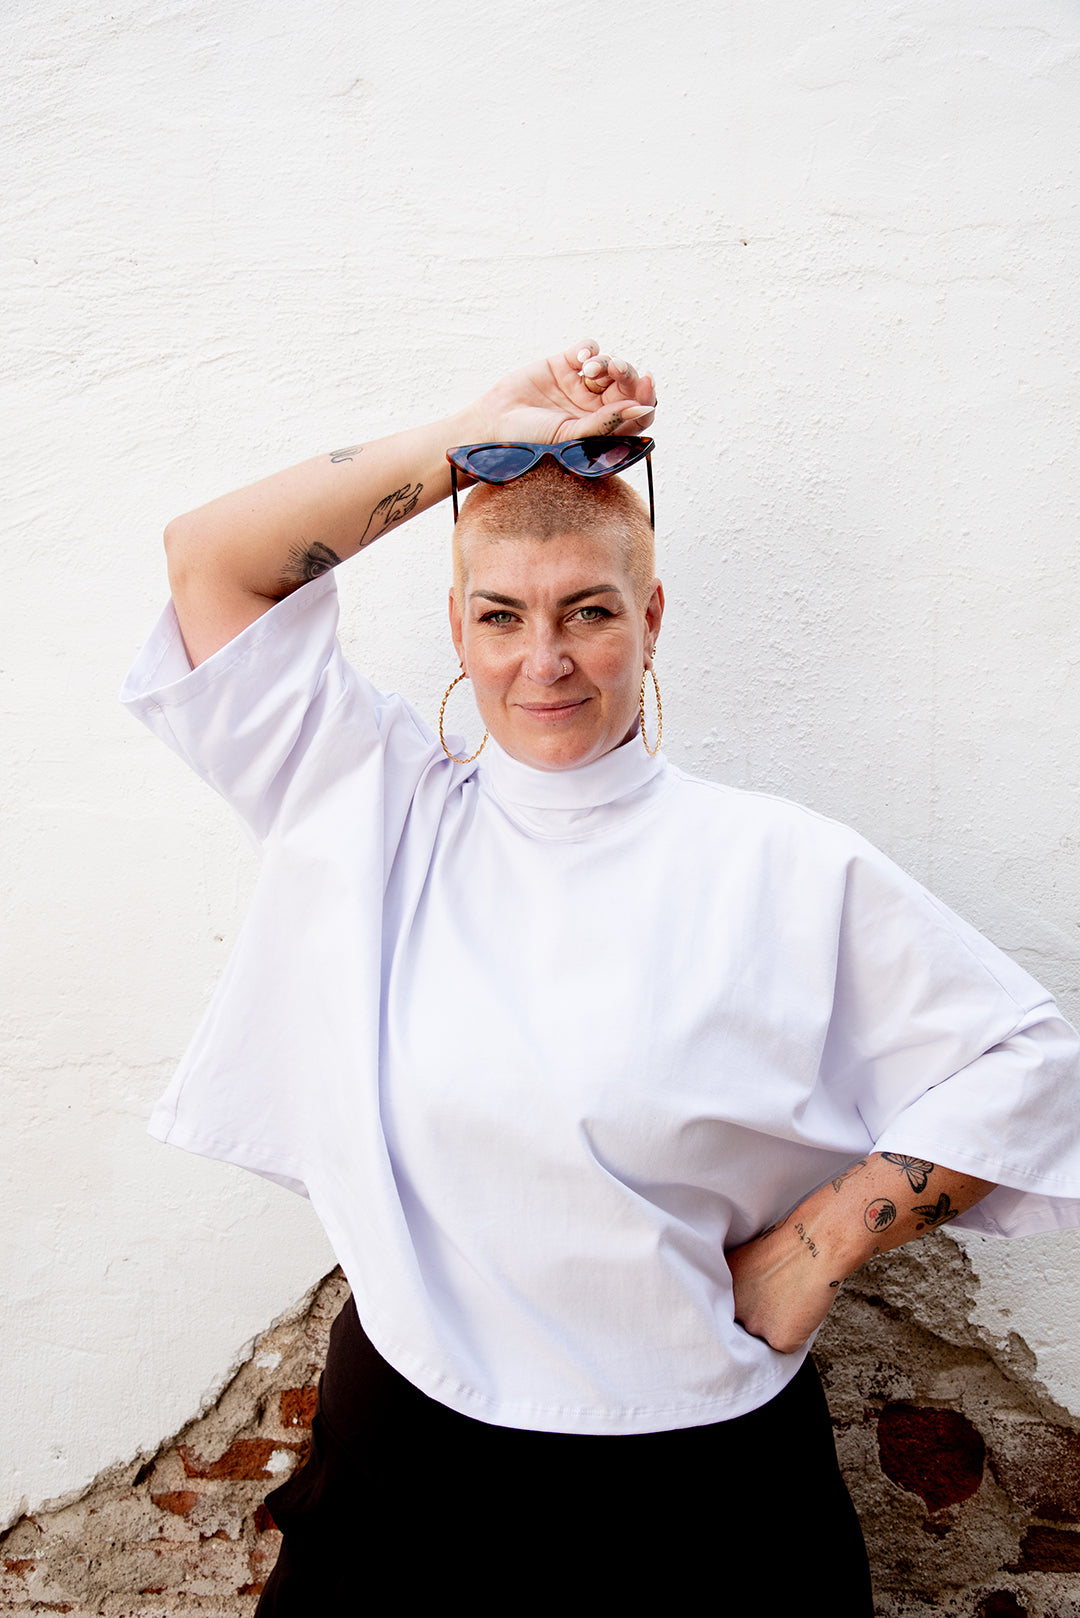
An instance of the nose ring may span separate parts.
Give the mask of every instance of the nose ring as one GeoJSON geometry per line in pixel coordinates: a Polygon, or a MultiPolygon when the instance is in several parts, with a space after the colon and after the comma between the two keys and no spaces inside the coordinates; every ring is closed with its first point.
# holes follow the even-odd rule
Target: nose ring
{"type": "Polygon", "coordinates": [[[564,677],[571,671],[571,666],[564,658],[561,663],[561,676],[564,677]]]}

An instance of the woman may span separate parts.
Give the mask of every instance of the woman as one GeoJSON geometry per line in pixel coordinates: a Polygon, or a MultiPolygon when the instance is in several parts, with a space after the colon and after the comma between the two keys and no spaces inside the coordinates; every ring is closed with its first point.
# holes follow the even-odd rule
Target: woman
{"type": "Polygon", "coordinates": [[[436,1596],[453,1587],[493,1605],[700,1595],[705,1579],[769,1612],[801,1599],[809,1578],[842,1614],[871,1612],[867,1568],[806,1349],[845,1276],[870,1256],[955,1218],[1006,1234],[1075,1221],[1080,1178],[1072,1082],[1078,1043],[1043,989],[852,833],[790,804],[697,781],[666,765],[645,699],[664,610],[646,510],[627,485],[603,475],[627,448],[590,445],[652,424],[653,382],[587,343],[510,376],[459,416],[305,463],[172,523],[166,537],[173,602],[128,680],[130,706],[239,809],[265,847],[253,910],[218,994],[150,1128],[162,1139],[247,1166],[312,1196],[355,1297],[334,1328],[309,1464],[269,1500],[286,1542],[259,1613],[323,1612],[348,1606],[378,1551],[409,1594],[436,1596]],[[477,756],[348,668],[338,648],[331,567],[450,491],[449,450],[462,477],[482,475],[456,524],[450,632],[490,738],[477,756]],[[763,1528],[785,1551],[755,1560],[763,1528]]]}

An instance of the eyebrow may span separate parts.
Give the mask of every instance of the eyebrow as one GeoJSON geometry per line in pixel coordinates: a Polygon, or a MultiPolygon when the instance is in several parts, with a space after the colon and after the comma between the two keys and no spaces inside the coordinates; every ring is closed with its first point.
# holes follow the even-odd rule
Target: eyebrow
{"type": "MultiPolygon", "coordinates": [[[[598,594],[609,593],[621,595],[621,591],[614,585],[603,584],[577,591],[558,600],[555,606],[562,608],[573,605],[584,599],[598,594]]],[[[527,602],[491,591],[478,590],[470,593],[470,599],[481,599],[518,610],[527,610],[527,602]]]]}

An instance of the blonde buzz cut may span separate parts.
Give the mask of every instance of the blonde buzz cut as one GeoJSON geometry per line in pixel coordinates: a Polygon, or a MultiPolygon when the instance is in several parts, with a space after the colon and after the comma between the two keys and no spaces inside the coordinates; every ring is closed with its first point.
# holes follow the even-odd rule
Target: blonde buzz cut
{"type": "Polygon", "coordinates": [[[479,483],[469,492],[453,531],[453,569],[455,593],[463,601],[467,569],[468,541],[474,536],[490,540],[522,538],[544,542],[569,534],[603,530],[617,537],[638,604],[644,606],[650,597],[655,571],[654,537],[646,505],[636,491],[616,475],[593,480],[580,478],[544,461],[522,476],[502,485],[479,483]]]}

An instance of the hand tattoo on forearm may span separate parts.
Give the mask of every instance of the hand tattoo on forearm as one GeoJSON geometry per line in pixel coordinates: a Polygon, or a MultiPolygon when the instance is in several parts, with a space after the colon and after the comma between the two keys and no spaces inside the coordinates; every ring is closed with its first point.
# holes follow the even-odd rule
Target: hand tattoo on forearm
{"type": "Polygon", "coordinates": [[[424,485],[409,483],[384,497],[373,509],[360,542],[360,548],[374,540],[380,532],[409,515],[417,504],[424,485]]]}

